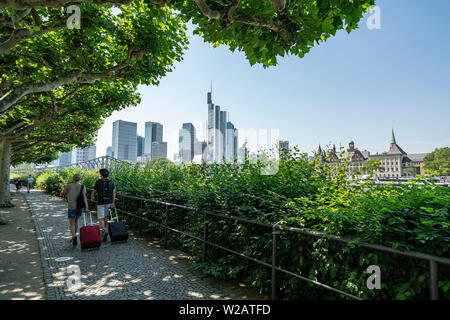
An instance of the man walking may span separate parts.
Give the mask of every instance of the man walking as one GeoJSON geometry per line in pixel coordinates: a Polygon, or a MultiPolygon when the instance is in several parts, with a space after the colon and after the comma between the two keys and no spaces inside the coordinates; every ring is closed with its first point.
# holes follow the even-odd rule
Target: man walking
{"type": "Polygon", "coordinates": [[[99,226],[102,233],[103,242],[106,242],[108,234],[106,226],[109,209],[115,207],[116,189],[115,182],[109,178],[109,171],[106,169],[100,169],[99,172],[101,176],[101,179],[97,180],[91,195],[91,201],[94,201],[95,196],[98,192],[97,216],[99,221],[99,226]]]}
{"type": "Polygon", "coordinates": [[[15,181],[16,191],[19,192],[22,186],[22,180],[19,178],[18,177],[15,181]]]}
{"type": "Polygon", "coordinates": [[[33,183],[33,180],[35,179],[33,179],[31,174],[30,174],[27,181],[27,192],[30,193],[31,187],[33,183]]]}
{"type": "Polygon", "coordinates": [[[68,210],[69,228],[71,232],[72,236],[70,241],[75,247],[77,244],[77,236],[76,236],[78,229],[78,220],[83,213],[84,209],[89,213],[88,204],[86,194],[86,187],[80,183],[82,175],[78,173],[73,176],[73,183],[67,184],[61,192],[60,194],[61,196],[66,195],[68,202],[68,210]]]}

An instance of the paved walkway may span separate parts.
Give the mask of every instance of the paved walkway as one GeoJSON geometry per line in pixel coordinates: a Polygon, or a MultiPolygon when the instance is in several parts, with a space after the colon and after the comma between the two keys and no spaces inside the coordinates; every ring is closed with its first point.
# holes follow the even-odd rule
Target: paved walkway
{"type": "Polygon", "coordinates": [[[9,208],[0,208],[0,215],[9,221],[7,225],[0,225],[0,300],[39,300],[45,298],[45,288],[41,263],[39,246],[36,237],[35,225],[23,194],[14,191],[12,195],[12,201],[15,207],[9,208]]]}
{"type": "MultiPolygon", "coordinates": [[[[47,290],[47,299],[129,299],[133,300],[152,299],[225,299],[229,298],[204,281],[178,266],[156,251],[150,249],[139,241],[130,238],[127,243],[112,244],[109,240],[97,250],[81,251],[78,240],[78,246],[74,248],[69,242],[71,237],[68,229],[67,210],[67,204],[58,198],[50,196],[42,192],[33,190],[30,194],[26,195],[35,223],[40,249],[45,282],[47,290]],[[75,290],[68,288],[66,282],[74,273],[69,274],[67,268],[72,265],[79,267],[81,278],[81,287],[75,290]],[[70,260],[59,262],[55,259],[68,256],[70,260]]],[[[79,221],[83,226],[83,217],[79,221]]]]}

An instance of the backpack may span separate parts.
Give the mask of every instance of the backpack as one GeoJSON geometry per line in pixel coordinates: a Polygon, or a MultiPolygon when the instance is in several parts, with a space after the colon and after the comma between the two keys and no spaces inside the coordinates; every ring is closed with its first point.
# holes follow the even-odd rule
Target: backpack
{"type": "Polygon", "coordinates": [[[81,209],[85,208],[84,198],[83,195],[83,191],[84,185],[81,185],[81,188],[80,193],[77,198],[77,209],[81,209]]]}
{"type": "Polygon", "coordinates": [[[113,186],[113,181],[110,179],[101,179],[100,181],[101,187],[98,193],[99,200],[99,204],[108,204],[112,203],[114,184],[113,186]]]}

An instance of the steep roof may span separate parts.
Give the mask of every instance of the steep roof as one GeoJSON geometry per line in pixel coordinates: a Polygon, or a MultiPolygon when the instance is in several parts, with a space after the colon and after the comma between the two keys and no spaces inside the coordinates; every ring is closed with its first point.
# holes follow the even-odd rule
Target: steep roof
{"type": "Polygon", "coordinates": [[[411,161],[416,162],[423,162],[425,157],[428,153],[419,153],[417,154],[408,154],[408,159],[409,157],[411,161]]]}
{"type": "Polygon", "coordinates": [[[392,145],[387,153],[389,155],[398,154],[402,154],[406,155],[406,152],[399,146],[395,142],[390,144],[392,145]]]}

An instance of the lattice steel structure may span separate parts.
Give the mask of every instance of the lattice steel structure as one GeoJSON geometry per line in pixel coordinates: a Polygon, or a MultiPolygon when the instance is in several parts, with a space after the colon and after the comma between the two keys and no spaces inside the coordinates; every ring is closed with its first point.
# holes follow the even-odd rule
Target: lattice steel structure
{"type": "Polygon", "coordinates": [[[103,156],[91,160],[85,161],[63,166],[46,167],[30,169],[16,169],[12,168],[10,172],[21,173],[27,173],[31,171],[40,171],[50,169],[56,170],[60,170],[72,167],[84,169],[98,169],[105,168],[111,171],[122,170],[127,167],[132,167],[136,165],[127,161],[119,160],[109,156],[103,156]]]}

